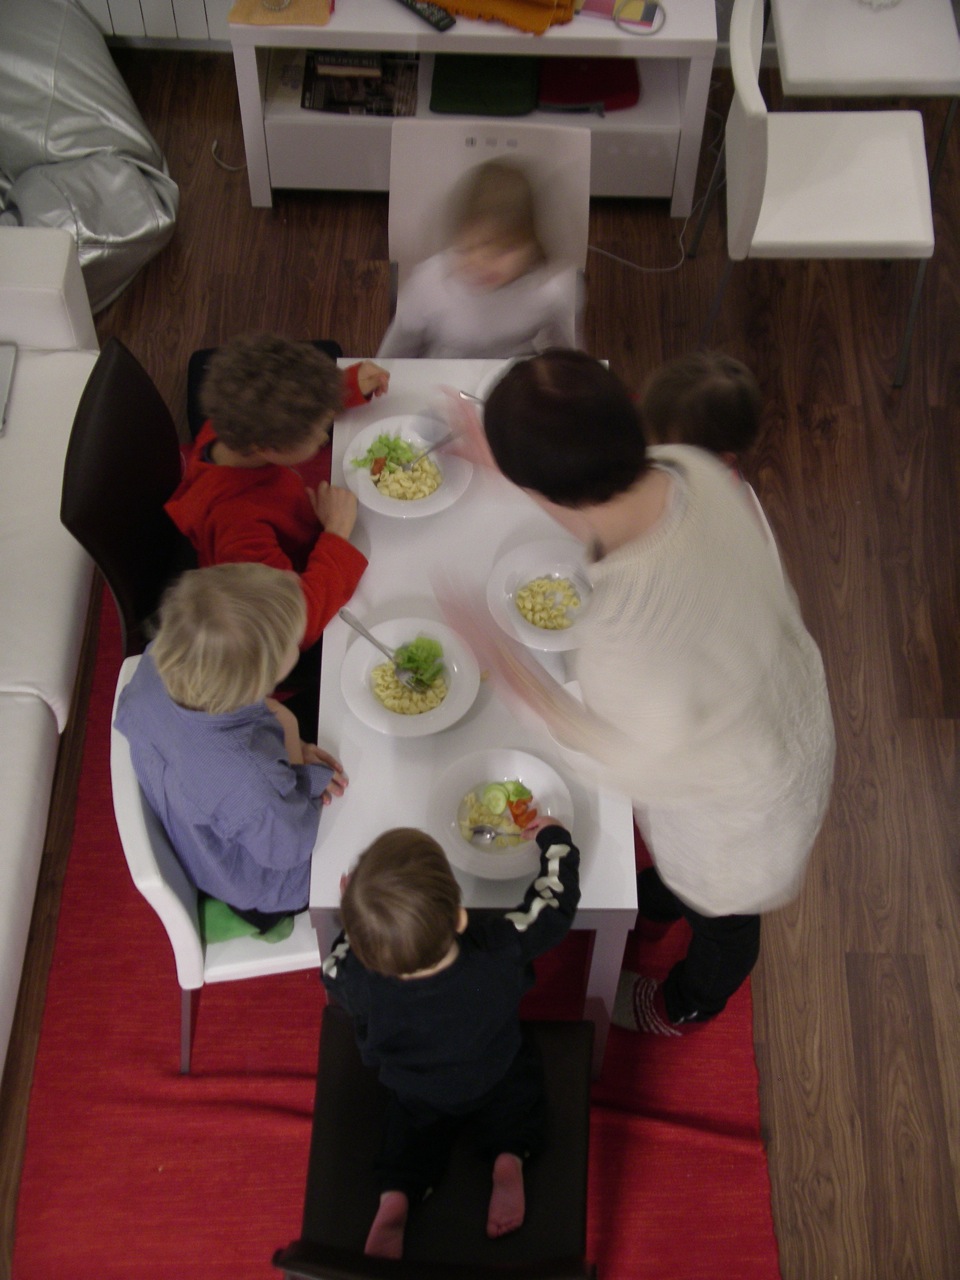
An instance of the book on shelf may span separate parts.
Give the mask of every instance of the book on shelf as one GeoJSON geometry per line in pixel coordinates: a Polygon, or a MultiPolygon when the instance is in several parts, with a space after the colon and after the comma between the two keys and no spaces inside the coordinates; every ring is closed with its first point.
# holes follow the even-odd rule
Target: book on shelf
{"type": "Polygon", "coordinates": [[[321,50],[308,51],[307,57],[313,62],[314,74],[350,77],[366,76],[379,78],[382,74],[382,56],[379,52],[355,50],[321,50]]]}
{"type": "Polygon", "coordinates": [[[380,75],[360,74],[345,74],[340,69],[335,75],[318,72],[314,58],[306,56],[302,82],[301,106],[307,109],[347,115],[400,117],[415,115],[417,95],[418,54],[380,53],[380,75]]]}

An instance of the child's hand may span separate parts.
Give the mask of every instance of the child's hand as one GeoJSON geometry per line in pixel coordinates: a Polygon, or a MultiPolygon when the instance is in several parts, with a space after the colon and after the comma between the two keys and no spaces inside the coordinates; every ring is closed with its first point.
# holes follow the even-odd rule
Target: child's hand
{"type": "Polygon", "coordinates": [[[391,374],[370,360],[359,363],[357,378],[357,385],[365,398],[382,396],[388,389],[391,374]]]}
{"type": "Polygon", "coordinates": [[[335,772],[322,796],[322,803],[327,806],[334,797],[342,796],[349,781],[348,777],[343,771],[343,766],[336,758],[314,744],[310,744],[303,742],[301,746],[305,764],[321,764],[332,768],[335,772]]]}
{"type": "Polygon", "coordinates": [[[325,532],[336,534],[348,539],[355,525],[358,509],[357,498],[350,490],[321,482],[314,491],[307,488],[307,493],[316,515],[325,532]]]}
{"type": "Polygon", "coordinates": [[[554,826],[558,825],[565,828],[566,824],[559,820],[557,817],[548,815],[539,815],[531,821],[522,829],[521,838],[525,840],[533,840],[538,832],[545,827],[554,826]]]}

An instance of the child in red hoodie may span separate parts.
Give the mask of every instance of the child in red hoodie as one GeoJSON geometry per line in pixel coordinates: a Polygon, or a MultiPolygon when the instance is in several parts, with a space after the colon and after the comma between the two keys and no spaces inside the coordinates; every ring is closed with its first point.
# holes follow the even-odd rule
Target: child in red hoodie
{"type": "Polygon", "coordinates": [[[237,336],[214,353],[199,395],[207,419],[194,444],[181,483],[165,507],[170,516],[195,547],[200,567],[233,562],[257,562],[298,573],[307,604],[307,627],[300,647],[306,651],[318,641],[325,625],[351,597],[366,566],[366,557],[348,542],[356,520],[356,497],[318,477],[318,454],[329,439],[329,429],[336,412],[387,392],[389,373],[368,360],[341,371],[329,357],[307,342],[293,342],[267,333],[237,336]]]}

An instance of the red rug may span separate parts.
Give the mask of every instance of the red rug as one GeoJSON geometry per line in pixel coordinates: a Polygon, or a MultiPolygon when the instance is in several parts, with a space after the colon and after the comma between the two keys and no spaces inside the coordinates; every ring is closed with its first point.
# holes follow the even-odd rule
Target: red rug
{"type": "MultiPolygon", "coordinates": [[[[178,1075],[179,993],[167,937],[129,879],[113,820],[109,776],[109,718],[121,650],[114,609],[107,597],[90,708],[74,838],[66,878],[31,1099],[15,1241],[13,1280],[269,1280],[272,1252],[298,1235],[308,1147],[322,990],[315,972],[213,986],[201,999],[191,1078],[178,1075]]],[[[765,1157],[760,1138],[750,992],[745,986],[718,1021],[679,1040],[662,1040],[612,1030],[603,1077],[594,1088],[588,1251],[603,1280],[773,1280],[779,1277],[765,1157]]],[[[578,1016],[586,937],[576,933],[545,960],[525,1011],[534,1016],[578,1016]]],[[[653,949],[632,939],[633,959],[664,972],[683,941],[682,925],[653,949]]]]}

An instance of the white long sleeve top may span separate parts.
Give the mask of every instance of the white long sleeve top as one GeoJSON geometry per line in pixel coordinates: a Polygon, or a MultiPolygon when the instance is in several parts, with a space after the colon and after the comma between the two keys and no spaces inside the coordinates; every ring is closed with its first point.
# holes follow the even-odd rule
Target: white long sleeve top
{"type": "Polygon", "coordinates": [[[576,347],[575,319],[577,282],[575,269],[559,270],[544,265],[495,290],[477,289],[465,283],[454,269],[452,256],[447,250],[416,266],[399,292],[396,314],[378,349],[377,357],[468,358],[505,358],[532,354],[552,346],[576,347]]]}
{"type": "Polygon", "coordinates": [[[598,717],[583,746],[630,799],[663,881],[693,908],[709,915],[759,912],[780,905],[795,895],[828,802],[834,763],[833,725],[820,652],[804,626],[793,594],[753,512],[724,466],[700,449],[662,445],[650,451],[657,464],[668,468],[674,481],[668,509],[656,527],[597,561],[590,569],[593,593],[576,669],[585,705],[598,717]]]}

